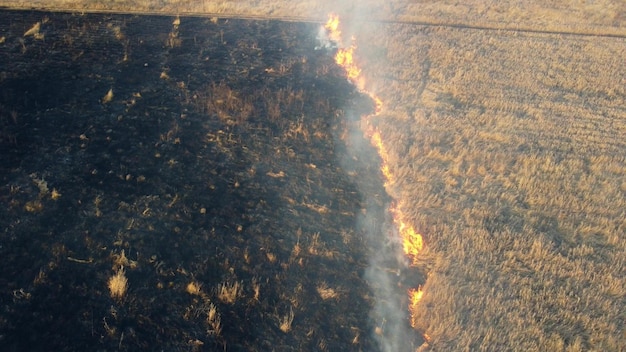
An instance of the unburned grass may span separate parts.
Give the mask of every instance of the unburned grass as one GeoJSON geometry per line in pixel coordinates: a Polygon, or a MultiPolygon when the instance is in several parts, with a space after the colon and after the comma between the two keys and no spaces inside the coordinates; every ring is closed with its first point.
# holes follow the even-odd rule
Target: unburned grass
{"type": "Polygon", "coordinates": [[[626,259],[624,178],[626,174],[624,134],[626,130],[626,95],[622,84],[626,79],[626,71],[616,58],[624,56],[624,40],[453,29],[432,29],[389,26],[385,44],[380,37],[381,27],[363,40],[370,47],[387,46],[386,59],[369,63],[363,72],[376,82],[387,110],[374,120],[386,144],[387,161],[396,176],[387,188],[416,227],[424,234],[429,257],[421,266],[429,272],[422,299],[414,308],[416,327],[426,334],[430,350],[549,350],[553,351],[618,350],[625,349],[623,310],[624,283],[623,268],[626,259]]]}

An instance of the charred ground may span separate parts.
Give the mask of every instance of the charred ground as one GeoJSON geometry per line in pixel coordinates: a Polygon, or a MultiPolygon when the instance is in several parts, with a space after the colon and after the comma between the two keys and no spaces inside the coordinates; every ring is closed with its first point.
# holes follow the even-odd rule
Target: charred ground
{"type": "Polygon", "coordinates": [[[0,269],[0,342],[10,350],[160,349],[297,350],[374,350],[368,314],[373,300],[362,274],[367,262],[366,244],[356,220],[366,208],[359,190],[365,189],[378,200],[366,207],[382,220],[386,197],[380,181],[375,152],[340,165],[337,154],[346,152],[345,135],[358,131],[358,119],[346,118],[370,112],[373,103],[352,88],[326,51],[316,51],[313,25],[267,21],[247,21],[189,18],[151,17],[24,12],[3,12],[0,24],[0,59],[4,64],[0,76],[0,148],[2,155],[0,197],[0,254],[3,264],[0,269]],[[107,281],[122,269],[129,284],[123,297],[111,297],[107,281]]]}

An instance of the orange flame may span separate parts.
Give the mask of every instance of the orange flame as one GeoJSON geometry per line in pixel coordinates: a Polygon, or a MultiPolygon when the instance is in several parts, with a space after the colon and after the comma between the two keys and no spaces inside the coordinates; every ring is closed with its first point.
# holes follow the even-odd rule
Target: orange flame
{"type": "Polygon", "coordinates": [[[339,45],[339,49],[335,55],[335,62],[344,69],[349,80],[356,85],[358,89],[367,94],[371,97],[375,104],[375,115],[378,115],[382,111],[383,103],[381,99],[371,92],[367,91],[365,88],[365,83],[362,77],[360,76],[361,70],[356,62],[354,58],[354,53],[357,47],[355,43],[356,39],[352,37],[350,46],[346,48],[342,46],[342,35],[339,26],[340,23],[339,16],[335,14],[330,14],[329,18],[324,26],[328,34],[329,39],[339,45]]]}
{"type": "Polygon", "coordinates": [[[353,43],[348,49],[340,48],[335,56],[335,60],[338,65],[344,68],[347,74],[349,80],[356,82],[360,75],[361,69],[357,65],[354,60],[354,51],[356,47],[353,43]]]}
{"type": "Polygon", "coordinates": [[[338,65],[344,68],[349,79],[355,83],[357,82],[361,71],[354,59],[354,52],[356,48],[354,37],[351,38],[352,44],[346,48],[342,46],[342,35],[339,26],[339,17],[335,14],[330,14],[329,18],[324,27],[328,34],[329,39],[337,44],[339,48],[335,56],[335,60],[338,65]]]}
{"type": "MultiPolygon", "coordinates": [[[[383,101],[365,88],[365,81],[361,75],[361,70],[354,58],[354,53],[357,47],[355,43],[355,37],[351,38],[352,44],[347,48],[341,46],[341,33],[339,29],[339,17],[332,13],[324,27],[327,31],[330,39],[340,46],[335,56],[335,60],[338,65],[344,69],[349,80],[362,92],[369,95],[375,103],[375,115],[380,114],[383,108],[383,101]]],[[[412,267],[418,264],[417,257],[423,248],[423,239],[421,235],[415,231],[413,227],[405,221],[405,217],[402,211],[399,207],[393,206],[389,209],[392,215],[403,243],[403,250],[406,256],[410,258],[412,267]]],[[[381,171],[385,180],[385,186],[387,187],[394,182],[394,176],[388,164],[390,156],[384,144],[381,136],[378,130],[372,128],[365,134],[370,136],[372,145],[377,148],[378,153],[381,159],[381,171]]],[[[409,302],[409,311],[411,318],[411,326],[415,329],[417,320],[417,306],[423,294],[421,287],[416,288],[412,288],[408,290],[409,302]]]]}
{"type": "Polygon", "coordinates": [[[393,218],[396,223],[403,242],[403,248],[404,252],[411,260],[411,265],[415,266],[418,262],[418,254],[422,251],[423,247],[423,238],[420,234],[415,231],[413,227],[402,220],[403,215],[399,208],[394,208],[389,210],[393,213],[393,218]]]}
{"type": "Polygon", "coordinates": [[[416,289],[412,288],[408,290],[409,300],[409,304],[408,308],[411,315],[411,319],[410,323],[413,328],[415,328],[417,324],[416,316],[418,305],[423,295],[423,292],[421,286],[416,289]]]}
{"type": "MultiPolygon", "coordinates": [[[[400,208],[392,205],[389,210],[393,217],[394,222],[398,227],[399,232],[403,242],[403,251],[411,260],[411,265],[416,265],[419,252],[423,249],[423,237],[415,231],[413,227],[405,222],[405,217],[400,208]]],[[[381,171],[385,179],[385,186],[387,187],[395,181],[394,176],[389,168],[388,161],[390,159],[389,154],[382,141],[382,138],[378,130],[374,130],[371,134],[371,138],[372,144],[376,147],[381,158],[381,171]]]]}
{"type": "Polygon", "coordinates": [[[327,31],[329,35],[329,39],[338,44],[341,42],[341,33],[339,29],[339,19],[338,15],[334,14],[329,14],[329,18],[324,27],[327,31]]]}
{"type": "Polygon", "coordinates": [[[393,176],[387,162],[389,159],[387,151],[382,142],[382,139],[379,132],[375,129],[371,136],[371,140],[372,144],[376,147],[381,158],[381,171],[385,179],[385,185],[387,186],[394,181],[393,176]]]}

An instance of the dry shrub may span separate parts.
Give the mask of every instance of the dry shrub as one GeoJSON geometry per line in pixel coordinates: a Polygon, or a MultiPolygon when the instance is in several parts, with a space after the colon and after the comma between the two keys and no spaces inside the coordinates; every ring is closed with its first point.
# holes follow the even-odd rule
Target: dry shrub
{"type": "Polygon", "coordinates": [[[248,98],[241,98],[238,93],[223,82],[218,84],[213,83],[199,94],[200,100],[198,104],[200,109],[210,115],[215,115],[223,122],[229,125],[237,125],[246,122],[255,110],[252,101],[248,98]]]}
{"type": "Polygon", "coordinates": [[[285,333],[289,332],[291,330],[293,321],[295,316],[294,315],[293,309],[290,309],[290,312],[285,315],[286,316],[281,317],[278,319],[279,325],[280,330],[285,333]]]}
{"type": "Polygon", "coordinates": [[[316,288],[317,291],[320,297],[324,300],[336,298],[338,297],[338,294],[336,290],[330,287],[327,286],[329,285],[325,282],[321,282],[316,288]]]}
{"type": "Polygon", "coordinates": [[[211,302],[208,307],[207,318],[207,322],[208,328],[207,333],[214,335],[220,335],[222,327],[221,324],[221,314],[217,311],[217,307],[211,302]]]}
{"type": "Polygon", "coordinates": [[[263,100],[267,116],[270,121],[278,121],[282,115],[286,113],[290,114],[301,113],[304,107],[304,92],[301,90],[294,90],[292,87],[288,86],[277,90],[272,90],[266,89],[262,91],[261,96],[263,100]]]}
{"type": "Polygon", "coordinates": [[[123,267],[121,267],[114,276],[110,277],[108,281],[108,289],[109,287],[111,297],[116,298],[122,298],[125,294],[127,290],[128,286],[128,281],[125,274],[123,267]]]}
{"type": "Polygon", "coordinates": [[[200,295],[203,293],[201,292],[202,284],[194,281],[193,281],[186,286],[186,290],[189,294],[194,295],[200,295]]]}
{"type": "Polygon", "coordinates": [[[236,281],[231,283],[227,282],[222,283],[218,285],[217,293],[218,299],[224,303],[233,304],[242,293],[242,287],[239,282],[236,281]]]}

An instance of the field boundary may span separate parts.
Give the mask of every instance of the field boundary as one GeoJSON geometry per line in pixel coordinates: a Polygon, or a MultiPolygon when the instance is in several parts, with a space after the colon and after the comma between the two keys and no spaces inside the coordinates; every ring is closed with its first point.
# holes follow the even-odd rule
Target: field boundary
{"type": "MultiPolygon", "coordinates": [[[[626,39],[626,28],[610,26],[598,26],[598,30],[617,30],[617,33],[605,32],[594,32],[590,30],[561,30],[539,29],[508,22],[490,22],[494,25],[488,24],[476,25],[467,23],[436,21],[427,21],[392,19],[359,18],[351,20],[354,22],[378,24],[390,24],[416,26],[467,29],[476,30],[542,34],[572,36],[615,38],[626,39]]],[[[217,13],[213,12],[183,12],[161,11],[145,11],[82,9],[56,7],[52,8],[40,8],[36,7],[24,8],[0,6],[0,10],[11,11],[65,12],[70,13],[93,14],[106,14],[160,16],[176,16],[255,20],[271,20],[287,22],[317,23],[322,24],[326,22],[327,18],[296,16],[266,15],[248,15],[224,12],[217,13]]]]}

